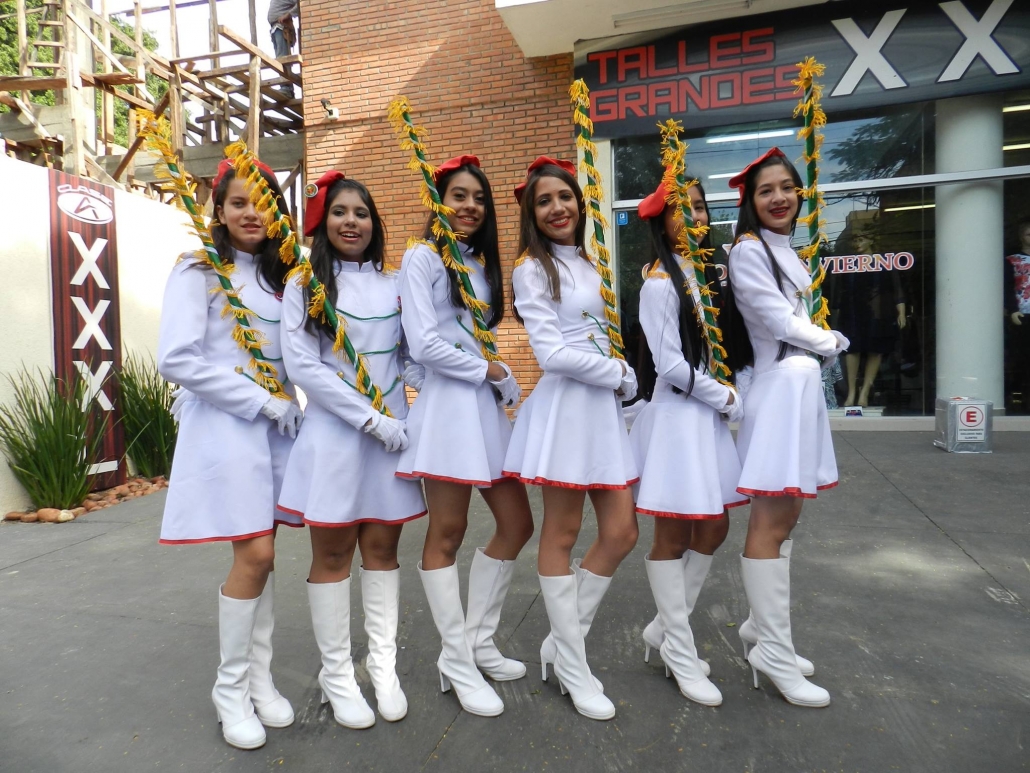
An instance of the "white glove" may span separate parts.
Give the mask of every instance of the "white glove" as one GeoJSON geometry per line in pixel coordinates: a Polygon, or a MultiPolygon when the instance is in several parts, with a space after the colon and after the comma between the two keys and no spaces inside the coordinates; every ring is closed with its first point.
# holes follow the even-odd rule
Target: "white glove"
{"type": "Polygon", "coordinates": [[[731,423],[738,423],[744,418],[744,405],[743,400],[738,391],[730,385],[729,389],[732,395],[732,403],[728,403],[719,410],[727,419],[731,423]]]}
{"type": "Polygon", "coordinates": [[[850,340],[837,330],[832,330],[830,331],[837,340],[837,352],[834,354],[839,354],[846,351],[850,346],[850,340]]]}
{"type": "Polygon", "coordinates": [[[748,391],[752,383],[754,374],[752,366],[745,366],[736,372],[735,377],[735,388],[738,394],[742,398],[746,397],[748,391]]]}
{"type": "Polygon", "coordinates": [[[404,422],[376,412],[372,416],[369,423],[364,426],[364,432],[369,433],[382,442],[388,452],[392,452],[406,449],[408,445],[404,422]]]}
{"type": "Polygon", "coordinates": [[[420,392],[424,382],[426,372],[424,366],[413,362],[406,366],[402,374],[402,381],[417,392],[420,392]]]}
{"type": "Polygon", "coordinates": [[[273,421],[277,422],[280,435],[288,433],[291,438],[295,438],[303,419],[303,414],[294,399],[285,399],[272,396],[260,409],[261,413],[273,421]]]}
{"type": "Polygon", "coordinates": [[[180,420],[180,415],[186,403],[194,396],[183,387],[179,386],[172,393],[173,401],[170,410],[170,414],[177,425],[180,420]]]}
{"type": "Polygon", "coordinates": [[[626,369],[619,387],[615,392],[623,402],[629,402],[636,396],[638,389],[637,379],[634,370],[628,365],[623,365],[626,369]]]}
{"type": "Polygon", "coordinates": [[[498,391],[500,397],[499,404],[509,407],[517,405],[521,397],[521,390],[509,367],[505,363],[498,361],[498,363],[504,370],[506,375],[501,381],[493,381],[488,379],[489,383],[498,391]]]}

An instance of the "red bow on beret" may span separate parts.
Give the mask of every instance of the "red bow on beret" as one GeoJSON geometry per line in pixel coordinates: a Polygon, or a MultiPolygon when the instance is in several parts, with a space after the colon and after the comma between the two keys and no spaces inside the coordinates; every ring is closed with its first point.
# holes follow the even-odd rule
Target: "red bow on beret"
{"type": "Polygon", "coordinates": [[[666,206],[667,189],[662,181],[655,191],[642,200],[638,206],[638,216],[643,220],[649,220],[661,216],[666,206]]]}
{"type": "Polygon", "coordinates": [[[334,170],[325,172],[315,183],[310,183],[305,186],[304,232],[305,236],[311,236],[320,224],[324,216],[326,204],[327,191],[337,180],[346,179],[344,173],[334,170]]]}
{"type": "Polygon", "coordinates": [[[434,182],[438,184],[440,180],[445,174],[458,169],[466,165],[470,165],[480,167],[480,162],[477,156],[473,155],[461,155],[450,159],[445,162],[437,168],[434,174],[434,182]]]}
{"type": "Polygon", "coordinates": [[[729,179],[729,187],[738,189],[739,194],[737,206],[740,206],[743,202],[745,180],[748,173],[752,168],[773,157],[786,157],[784,153],[777,147],[773,147],[761,156],[750,163],[740,172],[729,179]]]}
{"type": "Polygon", "coordinates": [[[545,156],[541,156],[531,163],[527,169],[527,180],[514,188],[514,194],[517,202],[520,203],[530,175],[535,170],[541,167],[550,165],[562,168],[574,177],[576,176],[576,167],[571,162],[560,160],[545,156]]]}
{"type": "MultiPolygon", "coordinates": [[[[222,180],[226,173],[235,168],[231,159],[225,158],[218,164],[216,175],[212,184],[212,189],[216,188],[222,180]]],[[[274,172],[267,166],[259,161],[255,162],[259,169],[275,179],[274,172]]]]}

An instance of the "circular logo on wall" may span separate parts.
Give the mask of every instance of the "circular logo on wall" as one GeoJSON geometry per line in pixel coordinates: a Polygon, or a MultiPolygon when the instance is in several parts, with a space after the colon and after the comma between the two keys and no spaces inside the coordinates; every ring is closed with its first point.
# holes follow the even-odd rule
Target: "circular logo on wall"
{"type": "Polygon", "coordinates": [[[314,183],[308,183],[305,187],[304,191],[306,198],[314,198],[318,193],[318,186],[314,183]]]}
{"type": "Polygon", "coordinates": [[[104,224],[113,221],[113,210],[110,199],[83,186],[75,187],[68,185],[63,185],[58,188],[59,194],[57,200],[58,207],[69,216],[81,222],[93,224],[104,224]]]}

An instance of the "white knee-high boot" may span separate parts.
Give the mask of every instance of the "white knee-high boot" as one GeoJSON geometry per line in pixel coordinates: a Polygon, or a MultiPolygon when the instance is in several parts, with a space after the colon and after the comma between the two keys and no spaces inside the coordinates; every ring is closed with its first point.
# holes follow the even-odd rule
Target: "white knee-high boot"
{"type": "MultiPolygon", "coordinates": [[[[612,578],[596,575],[581,567],[581,559],[574,559],[571,568],[577,583],[577,613],[583,640],[588,635],[600,604],[610,585],[612,578]]],[[[547,666],[555,661],[557,649],[553,633],[549,633],[541,645],[540,655],[542,670],[542,680],[547,681],[547,666]]],[[[595,678],[594,680],[599,690],[603,690],[603,685],[595,678]]]]}
{"type": "Polygon", "coordinates": [[[585,645],[579,618],[577,601],[578,585],[575,575],[556,576],[539,575],[539,579],[557,653],[553,663],[554,669],[562,694],[570,693],[576,710],[586,717],[598,720],[612,719],[615,714],[614,705],[604,694],[599,684],[592,676],[586,658],[585,645]]]}
{"type": "Polygon", "coordinates": [[[505,561],[494,559],[486,555],[483,548],[477,548],[473,559],[469,577],[467,610],[465,630],[476,664],[487,676],[496,681],[507,681],[522,678],[526,673],[526,667],[522,662],[502,656],[492,638],[498,627],[502,608],[513,577],[514,561],[505,561]]]}
{"type": "MultiPolygon", "coordinates": [[[[650,650],[660,648],[665,638],[665,633],[660,614],[656,614],[654,618],[644,629],[642,635],[645,645],[645,662],[649,662],[650,650]]],[[[688,554],[686,553],[678,560],[684,571],[685,593],[685,600],[688,607],[692,610],[696,603],[697,597],[700,591],[700,584],[695,585],[692,581],[692,576],[686,570],[688,554]]],[[[710,676],[710,667],[707,661],[699,658],[698,662],[705,676],[710,676]]],[[[704,578],[700,578],[703,585],[704,578]]]]}
{"type": "Polygon", "coordinates": [[[322,668],[318,676],[318,682],[322,690],[322,703],[331,702],[336,723],[351,729],[362,729],[370,727],[375,723],[375,715],[363,697],[356,682],[351,654],[350,619],[350,577],[336,583],[306,583],[315,638],[321,654],[322,668]]]}
{"type": "Polygon", "coordinates": [[[259,599],[233,599],[222,594],[223,585],[219,590],[219,638],[220,660],[212,696],[225,741],[235,747],[242,749],[255,749],[264,745],[266,740],[265,730],[255,712],[249,689],[250,678],[249,673],[250,653],[259,599]]]}
{"type": "MultiPolygon", "coordinates": [[[[741,625],[738,630],[739,636],[742,642],[745,662],[750,650],[757,642],[757,631],[752,614],[749,611],[749,616],[741,625]]],[[[796,654],[798,666],[802,674],[807,677],[814,675],[815,670],[813,662],[796,654]]],[[[789,582],[789,560],[791,555],[793,540],[788,539],[781,543],[780,552],[780,557],[788,561],[788,584],[789,582]]]]}
{"type": "Polygon", "coordinates": [[[294,712],[289,701],[278,692],[271,678],[270,665],[273,653],[271,640],[274,627],[274,572],[270,572],[259,601],[252,639],[249,670],[251,698],[260,721],[267,727],[282,728],[290,726],[294,721],[294,712]]]}
{"type": "Polygon", "coordinates": [[[423,570],[420,561],[418,568],[434,621],[441,638],[442,648],[437,664],[441,680],[441,691],[448,692],[453,686],[463,710],[479,716],[492,717],[501,714],[504,708],[503,702],[476,667],[465,631],[465,622],[461,602],[457,569],[456,565],[434,570],[423,570]]]}
{"type": "Polygon", "coordinates": [[[375,689],[378,708],[381,716],[388,721],[398,721],[406,716],[408,705],[396,674],[397,634],[399,611],[399,578],[400,568],[389,571],[372,571],[361,569],[362,598],[369,651],[366,660],[366,667],[375,689]]]}
{"type": "Polygon", "coordinates": [[[705,675],[698,658],[689,621],[697,596],[711,565],[712,557],[689,551],[685,562],[678,560],[654,561],[645,558],[646,572],[665,632],[665,637],[660,649],[668,677],[670,670],[675,677],[681,693],[689,699],[706,706],[717,706],[722,704],[722,695],[716,686],[705,675]],[[696,586],[697,592],[688,591],[687,574],[692,578],[689,585],[696,586]]]}
{"type": "Polygon", "coordinates": [[[789,565],[787,559],[749,559],[741,556],[741,573],[745,590],[753,614],[758,636],[757,644],[749,651],[748,661],[752,668],[756,689],[758,685],[758,671],[766,674],[789,703],[809,707],[824,707],[830,703],[830,695],[826,690],[809,682],[800,672],[791,639],[789,565]]]}

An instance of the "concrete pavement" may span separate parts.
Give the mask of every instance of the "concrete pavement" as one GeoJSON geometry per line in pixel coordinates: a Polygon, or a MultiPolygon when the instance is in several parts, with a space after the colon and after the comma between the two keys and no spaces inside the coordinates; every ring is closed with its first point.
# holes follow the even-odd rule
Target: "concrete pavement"
{"type": "MultiPolygon", "coordinates": [[[[592,666],[617,706],[617,719],[603,724],[580,717],[554,681],[540,682],[538,646],[548,627],[535,572],[535,539],[519,561],[498,638],[505,654],[527,661],[528,677],[496,686],[507,707],[500,719],[483,719],[463,713],[454,695],[440,693],[434,664],[440,647],[415,569],[425,529],[425,519],[406,526],[401,545],[402,574],[399,673],[411,707],[405,720],[355,732],[336,725],[314,682],[319,666],[304,589],[309,553],[305,530],[279,532],[274,677],[298,715],[294,727],[268,731],[268,744],[258,751],[240,752],[223,743],[209,696],[217,660],[217,589],[229,566],[230,547],[221,545],[163,547],[157,544],[163,492],[59,525],[0,524],[0,770],[19,773],[65,771],[573,771],[659,770],[664,771],[1016,771],[1030,768],[1030,433],[998,433],[993,456],[951,456],[932,447],[930,433],[835,433],[841,485],[805,506],[792,563],[795,643],[818,666],[814,681],[830,690],[834,703],[822,711],[788,706],[766,679],[753,691],[734,627],[748,614],[737,566],[748,510],[734,510],[730,537],[718,555],[693,617],[695,638],[726,700],[715,710],[682,699],[656,653],[645,665],[640,631],[655,613],[642,562],[651,540],[651,520],[642,516],[640,544],[617,574],[587,641],[592,666]]],[[[491,534],[490,516],[477,496],[460,562],[463,587],[473,549],[491,534]]],[[[371,704],[375,698],[362,664],[366,648],[358,587],[354,582],[352,629],[359,680],[371,704]]],[[[595,530],[589,518],[580,541],[581,554],[595,530]]],[[[531,492],[538,524],[539,492],[531,492]]]]}

